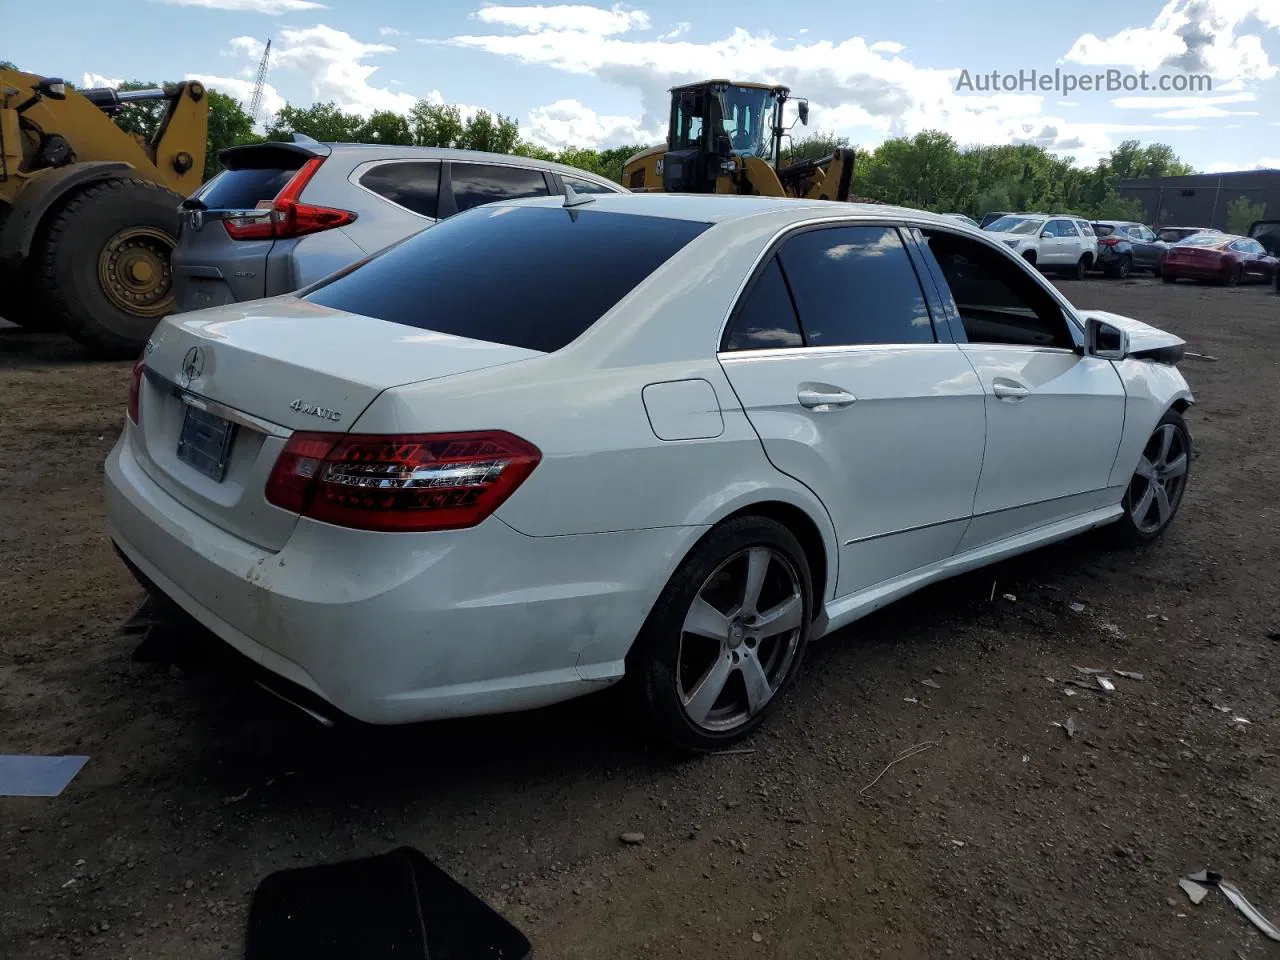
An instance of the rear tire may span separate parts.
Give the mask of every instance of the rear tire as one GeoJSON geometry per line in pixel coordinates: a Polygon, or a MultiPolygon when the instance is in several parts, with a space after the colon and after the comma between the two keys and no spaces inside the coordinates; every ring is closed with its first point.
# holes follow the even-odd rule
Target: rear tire
{"type": "Polygon", "coordinates": [[[51,332],[59,330],[55,314],[41,293],[37,279],[28,264],[16,270],[0,273],[0,289],[3,293],[3,298],[0,302],[0,317],[31,332],[51,332]]]}
{"type": "Polygon", "coordinates": [[[785,526],[770,518],[746,516],[728,520],[711,531],[692,551],[672,576],[651,612],[628,657],[628,677],[654,734],[679,750],[695,753],[722,749],[751,735],[789,686],[800,666],[813,621],[813,593],[809,566],[799,541],[785,526]]]}
{"type": "Polygon", "coordinates": [[[1122,256],[1114,271],[1113,275],[1119,279],[1126,279],[1130,275],[1132,267],[1132,258],[1126,255],[1122,256]]]}
{"type": "Polygon", "coordinates": [[[1171,409],[1161,418],[1140,455],[1139,464],[1122,501],[1124,514],[1113,528],[1120,539],[1129,544],[1148,543],[1160,538],[1175,518],[1186,490],[1192,453],[1192,440],[1184,419],[1177,411],[1171,409]]]}
{"type": "Polygon", "coordinates": [[[174,303],[169,256],[177,240],[181,196],[146,180],[119,178],[96,183],[75,194],[51,219],[39,254],[41,278],[51,306],[66,332],[104,359],[127,359],[137,356],[160,318],[172,311],[174,303]]]}
{"type": "Polygon", "coordinates": [[[1074,280],[1085,280],[1089,264],[1089,258],[1083,255],[1077,262],[1071,275],[1074,280]]]}

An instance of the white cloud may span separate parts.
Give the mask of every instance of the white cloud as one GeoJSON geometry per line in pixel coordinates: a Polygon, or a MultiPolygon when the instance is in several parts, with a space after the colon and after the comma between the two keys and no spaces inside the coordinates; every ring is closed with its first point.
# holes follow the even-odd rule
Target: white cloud
{"type": "Polygon", "coordinates": [[[325,5],[311,0],[157,0],[167,5],[197,7],[233,12],[277,15],[316,9],[326,9],[325,5]]]}
{"type": "Polygon", "coordinates": [[[1109,101],[1112,106],[1120,109],[1191,108],[1253,102],[1257,99],[1255,94],[1246,92],[1217,95],[1191,96],[1133,96],[1113,98],[1109,101]]]}
{"type": "Polygon", "coordinates": [[[691,24],[687,22],[677,22],[669,32],[660,35],[657,39],[662,41],[674,39],[688,32],[691,28],[691,24]]]}
{"type": "MultiPolygon", "coordinates": [[[[559,139],[567,127],[608,138],[608,130],[662,131],[666,126],[670,86],[714,76],[741,77],[785,85],[811,102],[811,130],[829,130],[856,138],[910,135],[928,128],[946,130],[960,143],[1034,143],[1089,163],[1115,146],[1111,135],[1195,129],[1188,125],[1084,124],[1045,114],[1045,99],[1039,95],[959,95],[953,86],[960,71],[923,68],[901,58],[891,40],[872,44],[859,37],[782,44],[773,35],[736,28],[720,39],[708,42],[620,36],[613,32],[561,29],[566,18],[554,21],[548,11],[578,8],[542,7],[506,8],[484,7],[477,14],[478,19],[497,19],[499,11],[524,11],[501,20],[504,26],[521,28],[425,41],[485,52],[524,63],[550,67],[570,74],[590,76],[639,93],[642,111],[623,125],[614,117],[601,119],[560,103],[533,125],[547,142],[559,139]]],[[[610,145],[628,140],[600,140],[610,145]]]]}
{"type": "Polygon", "coordinates": [[[879,41],[870,45],[871,51],[887,53],[892,55],[902,53],[906,48],[903,44],[895,41],[879,41]]]}
{"type": "Polygon", "coordinates": [[[526,31],[576,32],[601,37],[629,32],[634,29],[648,29],[651,25],[649,15],[643,11],[626,9],[621,3],[607,9],[579,4],[564,5],[486,6],[473,13],[472,17],[484,23],[511,27],[526,31]]]}
{"type": "Polygon", "coordinates": [[[1180,70],[1192,73],[1206,73],[1226,81],[1271,79],[1280,71],[1270,61],[1258,34],[1242,32],[1248,22],[1255,22],[1264,29],[1280,30],[1280,4],[1273,0],[1169,0],[1149,26],[1125,29],[1105,38],[1086,33],[1077,39],[1063,59],[1068,62],[1097,66],[1120,66],[1149,70],[1180,70]]]}
{"type": "Polygon", "coordinates": [[[113,78],[94,73],[86,72],[82,77],[81,88],[117,88],[122,85],[125,81],[119,78],[113,78]]]}
{"type": "Polygon", "coordinates": [[[1056,100],[1054,105],[1071,108],[1075,108],[1079,106],[1079,102],[1067,100],[1056,100]]]}
{"type": "Polygon", "coordinates": [[[382,26],[377,29],[380,36],[386,37],[403,35],[404,32],[396,28],[389,26],[382,26]]]}
{"type": "Polygon", "coordinates": [[[622,144],[635,144],[659,142],[665,138],[665,131],[660,128],[645,129],[639,117],[602,115],[574,99],[564,99],[535,109],[531,112],[527,138],[538,144],[556,150],[571,146],[599,148],[622,144]]]}
{"type": "Polygon", "coordinates": [[[1217,162],[1207,165],[1203,170],[1207,173],[1221,173],[1237,171],[1280,169],[1280,156],[1274,157],[1264,157],[1252,162],[1217,162]]]}
{"type": "Polygon", "coordinates": [[[1199,105],[1152,113],[1153,118],[1162,119],[1180,119],[1184,120],[1199,119],[1216,119],[1237,116],[1259,116],[1258,111],[1237,111],[1209,105],[1199,105]]]}

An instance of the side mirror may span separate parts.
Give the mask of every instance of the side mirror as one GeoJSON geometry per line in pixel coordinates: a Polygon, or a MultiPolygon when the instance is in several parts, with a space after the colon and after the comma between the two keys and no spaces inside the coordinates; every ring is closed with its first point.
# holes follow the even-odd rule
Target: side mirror
{"type": "Polygon", "coordinates": [[[62,79],[52,78],[47,78],[41,80],[37,87],[40,94],[49,99],[61,101],[66,99],[66,88],[65,83],[62,79]]]}
{"type": "Polygon", "coordinates": [[[1055,236],[1049,230],[1045,230],[1040,233],[1040,238],[1044,239],[1048,238],[1051,239],[1055,236]]]}
{"type": "Polygon", "coordinates": [[[1085,348],[1086,355],[1108,360],[1123,360],[1129,352],[1128,334],[1120,329],[1095,318],[1091,318],[1086,321],[1085,332],[1086,343],[1085,348]]]}
{"type": "Polygon", "coordinates": [[[798,113],[801,124],[807,126],[809,117],[809,104],[807,100],[800,100],[798,103],[798,113]]]}

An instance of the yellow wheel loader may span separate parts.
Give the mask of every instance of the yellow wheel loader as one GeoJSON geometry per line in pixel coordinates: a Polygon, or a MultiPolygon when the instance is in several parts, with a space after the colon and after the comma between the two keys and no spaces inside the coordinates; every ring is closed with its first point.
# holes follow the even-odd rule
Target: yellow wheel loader
{"type": "MultiPolygon", "coordinates": [[[[637,192],[719,193],[865,202],[877,201],[850,196],[855,151],[841,148],[822,158],[781,166],[782,141],[789,128],[783,124],[784,106],[792,97],[787,86],[713,80],[672,87],[668,142],[635,154],[624,165],[622,184],[637,192]]],[[[797,98],[799,122],[808,125],[808,101],[797,98]]]]}
{"type": "Polygon", "coordinates": [[[59,79],[0,69],[0,317],[29,328],[64,331],[104,358],[137,356],[158,320],[171,310],[174,301],[169,260],[179,232],[179,204],[202,183],[208,123],[208,99],[201,83],[187,82],[152,90],[119,91],[102,87],[75,91],[59,79]],[[138,103],[166,103],[165,111],[150,137],[126,132],[111,119],[116,113],[138,103]]]}

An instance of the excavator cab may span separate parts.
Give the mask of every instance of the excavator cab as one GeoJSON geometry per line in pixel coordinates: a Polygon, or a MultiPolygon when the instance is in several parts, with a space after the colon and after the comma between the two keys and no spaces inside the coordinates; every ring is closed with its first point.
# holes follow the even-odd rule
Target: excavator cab
{"type": "MultiPolygon", "coordinates": [[[[777,167],[781,151],[783,107],[789,97],[788,87],[778,85],[747,84],[713,80],[673,88],[667,146],[660,170],[664,192],[724,193],[718,182],[722,177],[739,169],[740,158],[753,157],[777,167]]],[[[807,123],[807,102],[801,100],[801,119],[807,123]]]]}

